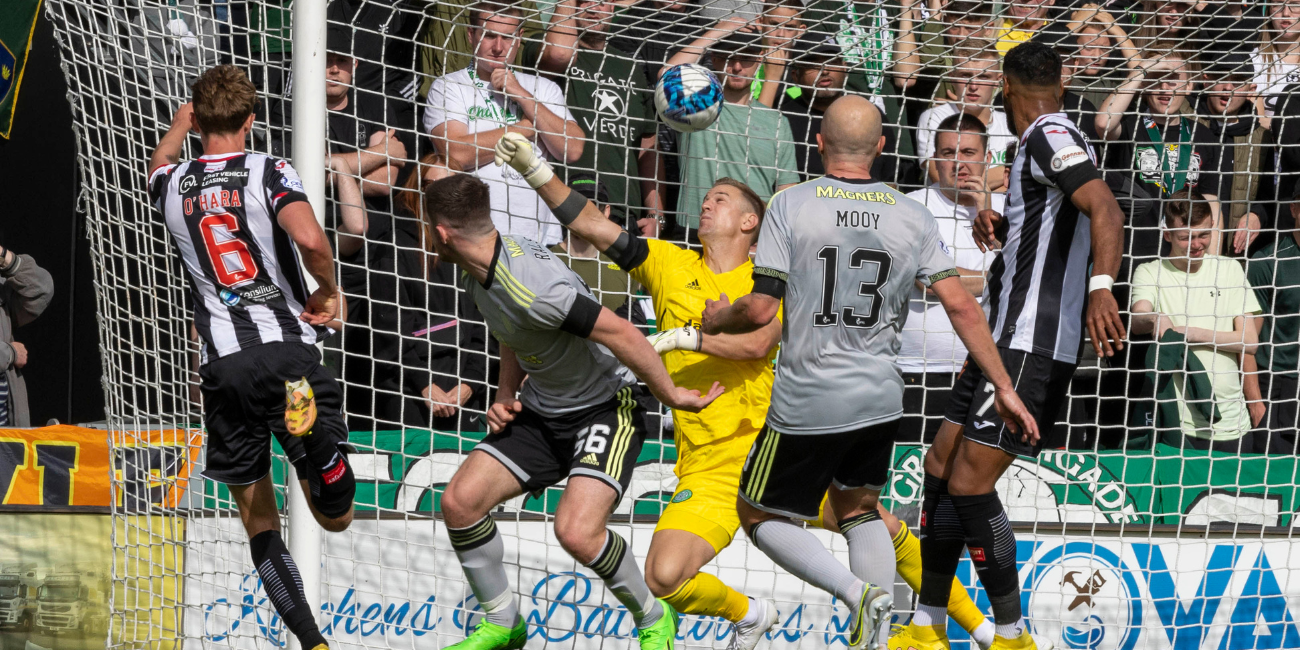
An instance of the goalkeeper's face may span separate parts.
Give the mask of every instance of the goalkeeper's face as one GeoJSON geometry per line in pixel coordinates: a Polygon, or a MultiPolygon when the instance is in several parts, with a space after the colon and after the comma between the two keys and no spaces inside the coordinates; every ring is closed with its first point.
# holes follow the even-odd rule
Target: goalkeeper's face
{"type": "Polygon", "coordinates": [[[702,205],[698,233],[702,242],[712,245],[721,245],[735,239],[751,240],[760,223],[760,217],[753,212],[743,194],[738,188],[728,185],[715,185],[706,195],[702,205]]]}
{"type": "Polygon", "coordinates": [[[503,15],[491,15],[484,20],[483,24],[468,31],[477,63],[477,67],[481,76],[486,76],[494,70],[505,67],[513,60],[519,41],[519,32],[523,21],[515,16],[503,15]]]}

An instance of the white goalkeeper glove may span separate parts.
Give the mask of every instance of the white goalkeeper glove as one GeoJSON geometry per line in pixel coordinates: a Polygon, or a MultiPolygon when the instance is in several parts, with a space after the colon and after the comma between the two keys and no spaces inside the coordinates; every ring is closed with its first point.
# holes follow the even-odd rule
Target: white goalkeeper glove
{"type": "Polygon", "coordinates": [[[508,132],[496,143],[494,161],[497,166],[508,164],[522,175],[525,181],[534,189],[539,188],[554,177],[554,173],[550,165],[538,155],[531,142],[522,135],[512,132],[508,132]]]}
{"type": "Polygon", "coordinates": [[[702,335],[699,330],[693,327],[679,327],[656,333],[646,337],[657,353],[662,354],[674,350],[700,351],[702,346],[702,335]]]}

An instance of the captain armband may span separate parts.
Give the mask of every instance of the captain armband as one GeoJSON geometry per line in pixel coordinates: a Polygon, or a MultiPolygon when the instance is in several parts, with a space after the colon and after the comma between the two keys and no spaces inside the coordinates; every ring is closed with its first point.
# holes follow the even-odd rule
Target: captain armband
{"type": "Polygon", "coordinates": [[[774,269],[763,267],[755,267],[752,275],[754,282],[752,292],[770,296],[779,300],[784,298],[786,291],[788,274],[774,269]]]}
{"type": "Polygon", "coordinates": [[[949,269],[933,274],[929,276],[927,284],[931,286],[941,280],[951,277],[959,277],[959,272],[955,269],[949,269]]]}

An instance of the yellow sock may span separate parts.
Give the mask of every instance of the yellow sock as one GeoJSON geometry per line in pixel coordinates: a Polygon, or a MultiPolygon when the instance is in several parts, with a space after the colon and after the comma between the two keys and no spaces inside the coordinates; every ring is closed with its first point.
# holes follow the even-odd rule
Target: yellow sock
{"type": "Polygon", "coordinates": [[[723,583],[720,579],[710,574],[699,573],[685,582],[674,592],[663,599],[671,604],[679,613],[715,616],[722,617],[733,623],[741,621],[747,613],[749,605],[747,597],[723,583]]]}
{"type": "MultiPolygon", "coordinates": [[[[922,572],[922,565],[919,539],[912,534],[905,523],[900,522],[901,528],[899,532],[893,539],[896,556],[897,572],[914,591],[919,592],[922,572]]],[[[986,618],[970,598],[964,586],[955,577],[948,604],[948,613],[962,628],[970,632],[985,622],[986,618]]]]}

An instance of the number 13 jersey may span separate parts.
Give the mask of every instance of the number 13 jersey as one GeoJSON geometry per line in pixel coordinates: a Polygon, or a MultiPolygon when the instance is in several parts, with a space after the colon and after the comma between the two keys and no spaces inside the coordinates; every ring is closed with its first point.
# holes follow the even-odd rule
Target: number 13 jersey
{"type": "Polygon", "coordinates": [[[765,276],[785,282],[784,328],[767,423],[785,434],[826,434],[850,431],[901,417],[903,382],[896,364],[909,296],[916,280],[925,285],[957,274],[934,218],[924,205],[879,182],[826,176],[794,186],[772,197],[762,226],[754,271],[757,284],[765,276]]]}
{"type": "Polygon", "coordinates": [[[328,334],[329,329],[314,328],[299,319],[308,295],[294,244],[275,219],[280,210],[297,201],[307,201],[300,179],[288,162],[260,154],[228,153],[158,167],[149,175],[150,202],[161,212],[191,279],[195,325],[202,341],[201,364],[260,344],[280,341],[313,344],[328,334]]]}

